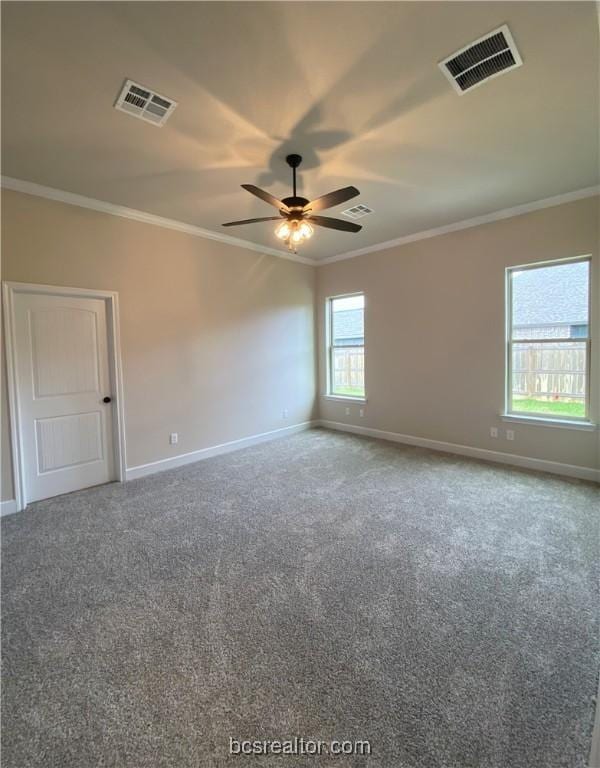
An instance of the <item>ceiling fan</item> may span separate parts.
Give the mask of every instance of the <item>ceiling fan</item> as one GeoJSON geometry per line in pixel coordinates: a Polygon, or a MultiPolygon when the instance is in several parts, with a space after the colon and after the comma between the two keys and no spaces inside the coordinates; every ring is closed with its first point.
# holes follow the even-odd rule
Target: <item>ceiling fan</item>
{"type": "Polygon", "coordinates": [[[312,201],[297,195],[296,184],[296,170],[303,160],[299,154],[291,154],[286,157],[286,161],[293,171],[293,195],[279,200],[269,193],[251,184],[241,184],[243,188],[278,209],[280,215],[229,222],[222,225],[227,227],[267,221],[283,220],[275,230],[276,236],[285,242],[290,250],[296,251],[298,245],[313,234],[313,224],[327,228],[349,232],[359,232],[363,227],[354,223],[334,218],[314,215],[314,213],[340,204],[360,194],[357,188],[350,186],[333,191],[312,201]]]}

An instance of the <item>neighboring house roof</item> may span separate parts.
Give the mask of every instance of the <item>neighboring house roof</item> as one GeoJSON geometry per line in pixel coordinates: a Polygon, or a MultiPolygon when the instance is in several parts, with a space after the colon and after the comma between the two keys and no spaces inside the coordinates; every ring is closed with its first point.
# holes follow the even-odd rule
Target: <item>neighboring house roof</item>
{"type": "Polygon", "coordinates": [[[336,311],[334,315],[334,325],[335,339],[337,343],[344,342],[351,344],[362,345],[364,342],[364,313],[362,309],[352,309],[346,310],[336,311]]]}
{"type": "Polygon", "coordinates": [[[513,326],[534,326],[562,324],[579,324],[588,322],[588,293],[589,281],[588,274],[589,262],[578,262],[536,269],[527,269],[513,274],[512,288],[513,298],[513,326]]]}

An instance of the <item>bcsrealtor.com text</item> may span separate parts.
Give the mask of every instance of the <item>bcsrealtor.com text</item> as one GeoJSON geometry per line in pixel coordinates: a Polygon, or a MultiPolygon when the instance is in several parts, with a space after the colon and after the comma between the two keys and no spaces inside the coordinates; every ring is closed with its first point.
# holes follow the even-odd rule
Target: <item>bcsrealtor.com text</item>
{"type": "Polygon", "coordinates": [[[243,740],[229,737],[229,755],[288,755],[292,756],[313,755],[339,755],[343,756],[354,755],[371,755],[371,743],[366,740],[338,740],[334,739],[329,741],[309,739],[302,737],[295,737],[288,739],[251,739],[243,740]]]}

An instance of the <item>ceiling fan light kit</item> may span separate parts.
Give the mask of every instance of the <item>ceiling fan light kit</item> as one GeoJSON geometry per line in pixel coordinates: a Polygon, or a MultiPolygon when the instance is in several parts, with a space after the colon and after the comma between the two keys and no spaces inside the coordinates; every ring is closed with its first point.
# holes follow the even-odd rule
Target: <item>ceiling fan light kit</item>
{"type": "Polygon", "coordinates": [[[305,221],[295,220],[285,220],[276,228],[275,232],[276,236],[286,242],[289,247],[292,243],[296,245],[311,237],[314,231],[313,227],[305,221]]]}
{"type": "MultiPolygon", "coordinates": [[[[360,194],[357,188],[350,186],[334,191],[312,201],[297,195],[297,187],[296,170],[302,161],[302,157],[297,154],[291,154],[286,157],[286,161],[292,170],[293,180],[293,194],[280,200],[254,185],[244,184],[240,185],[249,192],[278,209],[280,217],[284,219],[275,229],[275,236],[285,242],[290,250],[297,253],[297,246],[312,236],[314,231],[313,225],[348,232],[359,232],[363,227],[354,223],[329,217],[314,216],[314,212],[326,209],[340,204],[360,194]]],[[[236,226],[259,222],[280,220],[278,216],[272,216],[224,223],[223,226],[236,226]]]]}

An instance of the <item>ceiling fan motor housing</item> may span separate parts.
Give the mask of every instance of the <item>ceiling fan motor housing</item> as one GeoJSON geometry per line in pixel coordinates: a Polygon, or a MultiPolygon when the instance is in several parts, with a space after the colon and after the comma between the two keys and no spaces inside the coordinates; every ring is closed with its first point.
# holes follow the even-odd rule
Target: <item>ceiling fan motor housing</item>
{"type": "Polygon", "coordinates": [[[290,197],[283,198],[281,202],[287,206],[288,208],[293,210],[297,208],[301,209],[311,201],[303,197],[297,196],[288,196],[290,197]]]}
{"type": "Polygon", "coordinates": [[[302,156],[298,154],[290,154],[286,156],[286,161],[291,168],[297,168],[302,161],[302,156]]]}

